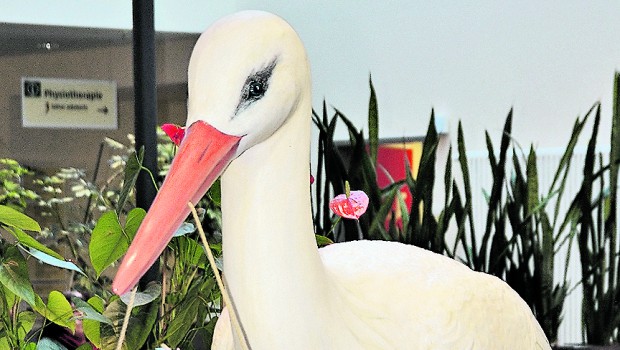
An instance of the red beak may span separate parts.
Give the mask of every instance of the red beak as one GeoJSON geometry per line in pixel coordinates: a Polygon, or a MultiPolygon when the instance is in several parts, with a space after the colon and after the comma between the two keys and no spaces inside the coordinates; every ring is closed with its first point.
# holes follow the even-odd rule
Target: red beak
{"type": "Polygon", "coordinates": [[[113,282],[112,289],[114,293],[121,295],[129,291],[139,280],[160,255],[177,230],[190,213],[188,202],[197,203],[230,162],[242,137],[224,134],[205,122],[199,121],[191,125],[187,130],[185,137],[175,158],[171,165],[169,172],[151,207],[143,221],[120,266],[113,282]]]}

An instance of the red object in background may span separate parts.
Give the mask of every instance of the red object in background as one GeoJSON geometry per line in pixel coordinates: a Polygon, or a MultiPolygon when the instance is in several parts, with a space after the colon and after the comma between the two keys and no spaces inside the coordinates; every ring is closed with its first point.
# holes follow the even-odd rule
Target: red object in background
{"type": "MultiPolygon", "coordinates": [[[[377,155],[377,181],[379,186],[383,188],[395,182],[406,179],[406,167],[410,167],[412,175],[416,177],[420,155],[422,142],[396,142],[394,143],[383,143],[379,145],[377,155]]],[[[407,186],[403,185],[400,189],[401,194],[407,207],[407,211],[410,212],[412,204],[412,194],[407,186]]],[[[396,226],[402,229],[402,224],[401,211],[398,198],[396,198],[392,207],[393,212],[396,216],[395,219],[396,226]]],[[[388,229],[391,217],[388,217],[385,224],[388,229]]]]}
{"type": "Polygon", "coordinates": [[[178,126],[174,124],[163,124],[161,127],[162,129],[176,146],[179,146],[184,137],[185,133],[185,128],[183,127],[178,126]]]}

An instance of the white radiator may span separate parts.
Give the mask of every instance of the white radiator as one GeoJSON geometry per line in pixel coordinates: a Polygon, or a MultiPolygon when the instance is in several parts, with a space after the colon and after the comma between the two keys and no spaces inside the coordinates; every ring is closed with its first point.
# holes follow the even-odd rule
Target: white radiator
{"type": "MultiPolygon", "coordinates": [[[[569,253],[566,243],[556,256],[554,274],[559,281],[563,278],[566,258],[567,254],[570,253],[567,277],[569,281],[570,288],[574,288],[565,300],[563,318],[558,335],[559,344],[577,343],[582,342],[581,309],[582,290],[579,282],[581,278],[581,270],[576,239],[574,240],[572,248],[569,253]]],[[[472,153],[468,156],[473,205],[473,211],[475,228],[480,240],[485,228],[486,215],[488,208],[483,190],[490,194],[492,181],[492,177],[487,153],[472,153]]],[[[539,182],[539,193],[547,194],[564,150],[546,149],[537,151],[537,162],[539,182]]],[[[560,208],[559,218],[563,218],[567,209],[580,187],[585,157],[585,150],[576,150],[572,158],[570,170],[560,208]]],[[[506,175],[509,180],[512,173],[512,158],[509,150],[510,157],[507,162],[506,175]]],[[[555,202],[551,201],[547,206],[548,215],[552,215],[555,202]]],[[[605,162],[609,159],[609,150],[602,151],[605,162]]],[[[460,169],[458,160],[454,160],[453,169],[460,169]]],[[[521,163],[523,173],[525,170],[525,159],[521,163]]]]}

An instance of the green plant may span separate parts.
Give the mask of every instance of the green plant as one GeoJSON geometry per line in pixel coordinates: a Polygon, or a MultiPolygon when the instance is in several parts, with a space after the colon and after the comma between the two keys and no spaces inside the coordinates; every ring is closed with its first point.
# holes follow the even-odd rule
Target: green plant
{"type": "MultiPolygon", "coordinates": [[[[14,236],[15,244],[1,241],[2,263],[0,267],[1,293],[0,317],[3,323],[0,329],[0,348],[18,348],[33,349],[40,335],[29,323],[36,311],[59,325],[74,327],[76,319],[82,321],[85,337],[100,349],[116,349],[130,296],[119,297],[112,294],[110,287],[111,281],[104,272],[123,255],[145,214],[144,210],[136,208],[133,190],[138,173],[146,170],[142,165],[142,151],[133,151],[133,139],[130,135],[128,146],[108,139],[101,146],[114,151],[109,162],[111,175],[101,182],[87,180],[83,171],[71,168],[60,170],[56,175],[39,177],[37,181],[43,191],[38,202],[49,224],[43,231],[31,218],[29,229],[45,240],[68,245],[71,249],[70,262],[34,239],[13,222],[13,213],[6,218],[0,209],[0,222],[5,230],[14,236]],[[60,292],[53,292],[48,298],[50,307],[56,310],[62,296],[63,315],[67,314],[72,324],[49,311],[31,286],[24,252],[46,263],[75,271],[73,286],[91,296],[88,300],[72,299],[73,307],[60,292]],[[19,308],[23,299],[35,312],[19,308]],[[81,210],[84,215],[67,215],[81,210]]],[[[164,343],[170,346],[193,349],[192,340],[198,337],[209,343],[219,310],[219,291],[215,285],[213,274],[206,265],[204,250],[198,242],[194,224],[186,223],[179,230],[160,260],[161,281],[149,284],[146,290],[138,292],[131,310],[123,348],[134,349],[144,346],[152,348],[164,343]]],[[[217,253],[221,253],[219,230],[220,222],[218,186],[214,187],[200,204],[201,218],[211,233],[212,247],[217,253]]],[[[177,149],[161,132],[158,150],[161,173],[150,176],[156,186],[163,178],[177,149]]]]}
{"type": "MultiPolygon", "coordinates": [[[[448,248],[445,242],[445,235],[448,231],[448,224],[454,214],[451,203],[452,199],[449,195],[445,196],[446,206],[437,220],[431,211],[433,204],[436,155],[439,139],[434,125],[434,113],[432,113],[422,152],[420,165],[417,174],[412,174],[407,164],[402,164],[407,170],[405,180],[395,182],[384,188],[377,186],[377,150],[379,145],[378,134],[378,111],[376,93],[370,79],[370,95],[368,113],[369,140],[366,142],[363,131],[359,130],[343,113],[336,109],[332,117],[328,118],[327,110],[324,102],[321,117],[313,111],[313,120],[319,131],[317,175],[315,186],[315,206],[314,219],[315,233],[339,242],[360,239],[375,239],[397,241],[408,244],[413,244],[440,253],[448,252],[448,248]],[[347,180],[353,188],[363,190],[369,197],[369,204],[366,214],[357,221],[336,221],[329,209],[329,201],[335,194],[344,193],[347,180]],[[346,125],[349,135],[348,142],[335,143],[334,136],[338,120],[346,125]],[[400,191],[401,186],[407,186],[413,196],[412,208],[408,209],[404,204],[400,191]],[[395,201],[400,201],[402,226],[396,224],[392,206],[395,201]]],[[[448,168],[445,181],[449,181],[451,174],[448,168]]]]}
{"type": "Polygon", "coordinates": [[[587,148],[586,159],[583,169],[584,180],[570,208],[573,213],[573,222],[577,227],[577,233],[581,264],[583,293],[582,314],[585,336],[588,343],[601,345],[605,344],[618,343],[620,339],[620,252],[617,236],[617,185],[620,162],[620,73],[616,73],[614,79],[614,94],[612,122],[610,158],[608,164],[603,164],[603,159],[595,153],[600,117],[600,105],[597,109],[591,138],[587,148]]]}
{"type": "Polygon", "coordinates": [[[38,318],[43,318],[42,324],[51,322],[75,330],[76,322],[73,316],[73,309],[62,293],[53,290],[47,297],[47,304],[34,290],[28,272],[27,261],[23,254],[27,253],[53,265],[62,266],[79,271],[76,266],[63,260],[62,256],[38,242],[25,231],[37,232],[41,230],[37,222],[25,215],[7,206],[0,205],[0,228],[11,234],[16,242],[12,243],[0,238],[0,349],[36,349],[37,336],[31,332],[38,318]],[[30,307],[25,308],[23,301],[30,307]]]}
{"type": "MultiPolygon", "coordinates": [[[[206,257],[202,246],[198,243],[194,233],[195,229],[193,224],[185,223],[179,230],[160,260],[162,275],[161,281],[151,285],[135,298],[142,301],[134,304],[123,345],[128,349],[140,348],[145,343],[150,347],[163,343],[173,347],[180,346],[185,349],[192,349],[192,339],[200,334],[207,342],[212,334],[216,319],[211,312],[218,312],[219,292],[216,287],[213,275],[205,263],[206,257]]],[[[92,232],[89,247],[91,263],[99,278],[104,271],[124,255],[130,243],[146,213],[141,209],[133,209],[125,215],[118,208],[126,206],[123,201],[119,201],[117,210],[107,211],[100,217],[92,232]]],[[[110,320],[107,322],[91,320],[85,326],[85,334],[96,346],[102,349],[114,348],[121,334],[121,330],[129,296],[125,294],[123,302],[116,296],[109,294],[105,297],[96,299],[99,312],[110,320]]],[[[135,178],[139,172],[145,170],[141,163],[142,158],[138,152],[129,158],[136,165],[126,166],[124,178],[133,187],[135,178]]],[[[130,188],[124,185],[121,195],[130,188]]]]}
{"type": "Polygon", "coordinates": [[[6,205],[18,210],[22,211],[27,207],[28,203],[32,202],[38,199],[38,194],[29,189],[24,188],[23,180],[25,176],[33,175],[33,171],[21,166],[16,160],[5,158],[0,158],[0,205],[6,205]]]}
{"type": "Polygon", "coordinates": [[[554,276],[554,258],[563,245],[571,245],[576,224],[572,222],[575,212],[562,213],[560,209],[575,147],[586,122],[594,110],[594,106],[582,120],[577,120],[561,161],[556,169],[553,182],[548,189],[542,190],[539,186],[536,153],[532,146],[526,156],[511,136],[513,114],[511,110],[506,119],[498,152],[494,148],[490,135],[486,133],[487,147],[492,176],[491,192],[487,194],[486,222],[482,234],[476,232],[473,213],[473,196],[462,124],[458,125],[457,148],[461,179],[454,179],[452,169],[452,149],[449,150],[443,179],[444,185],[443,206],[438,215],[432,213],[433,202],[436,198],[435,187],[436,176],[435,169],[439,139],[434,126],[433,112],[424,142],[417,174],[412,173],[408,164],[402,164],[407,170],[405,179],[381,189],[377,186],[375,156],[378,143],[378,116],[375,92],[370,81],[371,93],[369,104],[369,141],[337,108],[332,118],[328,118],[324,102],[322,114],[313,113],[313,119],[319,130],[319,142],[314,221],[316,232],[339,242],[361,238],[391,240],[414,245],[458,259],[475,270],[493,274],[503,279],[517,291],[531,308],[550,340],[555,342],[562,315],[564,301],[569,291],[566,269],[562,276],[554,276]],[[341,222],[335,220],[328,207],[328,200],[334,194],[343,192],[346,180],[354,188],[363,190],[369,195],[370,201],[367,214],[358,221],[341,222]],[[350,137],[347,143],[333,141],[337,121],[345,122],[350,137]],[[400,186],[407,186],[413,197],[411,209],[407,209],[400,195],[400,186]],[[394,209],[401,210],[402,226],[396,225],[394,209]],[[456,238],[452,244],[447,238],[452,231],[456,238]],[[393,206],[394,201],[399,201],[400,206],[393,206]]]}

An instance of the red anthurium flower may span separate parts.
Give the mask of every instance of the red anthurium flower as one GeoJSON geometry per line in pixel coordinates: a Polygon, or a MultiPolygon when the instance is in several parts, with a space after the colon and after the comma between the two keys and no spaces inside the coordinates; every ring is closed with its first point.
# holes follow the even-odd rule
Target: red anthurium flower
{"type": "Polygon", "coordinates": [[[161,127],[162,129],[168,136],[175,145],[179,146],[184,137],[185,133],[185,128],[174,124],[163,124],[161,127]]]}
{"type": "Polygon", "coordinates": [[[362,191],[350,191],[350,195],[345,194],[341,194],[332,199],[329,204],[331,210],[337,215],[345,218],[354,219],[359,219],[360,216],[365,213],[369,203],[369,197],[362,191]]]}

